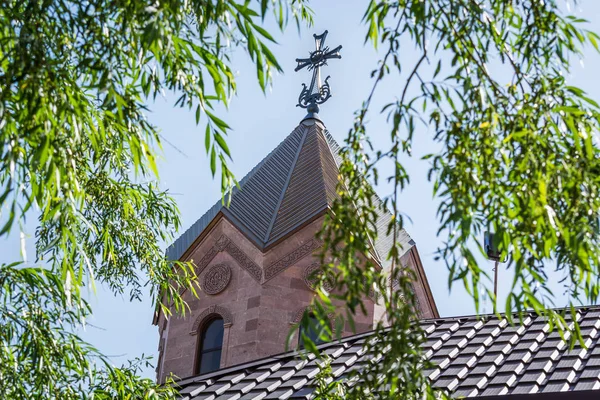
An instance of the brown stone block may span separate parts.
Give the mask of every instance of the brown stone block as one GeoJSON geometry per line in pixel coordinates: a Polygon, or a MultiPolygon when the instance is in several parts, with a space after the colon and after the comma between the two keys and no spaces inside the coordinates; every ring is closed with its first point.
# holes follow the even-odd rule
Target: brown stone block
{"type": "Polygon", "coordinates": [[[260,334],[267,334],[267,337],[260,337],[269,340],[271,336],[273,336],[277,331],[279,327],[283,325],[282,321],[265,319],[262,315],[257,328],[260,334]]]}
{"type": "Polygon", "coordinates": [[[190,309],[192,311],[196,310],[201,307],[201,303],[199,299],[194,298],[193,300],[188,300],[187,302],[190,309]]]}
{"type": "Polygon", "coordinates": [[[257,358],[257,354],[256,350],[257,346],[256,342],[252,342],[231,347],[229,353],[229,361],[228,365],[233,365],[257,358]]]}
{"type": "Polygon", "coordinates": [[[303,279],[297,278],[296,279],[295,277],[290,279],[290,284],[289,286],[290,288],[304,291],[308,289],[306,284],[303,279]]]}
{"type": "Polygon", "coordinates": [[[257,330],[259,320],[257,319],[250,319],[252,320],[248,320],[245,325],[245,331],[247,332],[257,330]]]}
{"type": "MultiPolygon", "coordinates": [[[[274,285],[270,284],[265,284],[262,289],[261,294],[260,292],[261,297],[268,296],[276,297],[280,297],[283,296],[284,292],[284,287],[274,285]]],[[[287,284],[286,288],[290,286],[288,285],[287,284]]]]}
{"type": "Polygon", "coordinates": [[[233,345],[237,345],[256,342],[258,337],[257,332],[259,331],[257,330],[245,331],[245,323],[242,323],[234,328],[236,328],[233,332],[232,330],[230,340],[233,345]]]}
{"type": "Polygon", "coordinates": [[[169,340],[173,340],[175,338],[185,334],[189,334],[191,328],[193,324],[193,319],[192,321],[179,319],[177,320],[173,319],[169,326],[169,332],[168,334],[169,340]]]}
{"type": "Polygon", "coordinates": [[[295,306],[295,302],[285,297],[262,296],[261,301],[261,307],[273,308],[278,309],[285,309],[292,310],[295,306]]]}
{"type": "Polygon", "coordinates": [[[278,321],[280,324],[284,322],[286,323],[289,322],[289,312],[286,310],[277,309],[264,307],[260,307],[260,318],[266,320],[271,320],[278,321]]]}
{"type": "Polygon", "coordinates": [[[256,296],[249,298],[247,301],[247,306],[246,308],[247,310],[261,306],[260,305],[260,296],[256,296]]]}
{"type": "Polygon", "coordinates": [[[286,351],[284,343],[266,342],[262,342],[257,348],[257,356],[260,358],[270,356],[277,354],[282,353],[286,351]]]}
{"type": "Polygon", "coordinates": [[[315,293],[311,291],[307,290],[295,290],[288,293],[285,297],[285,298],[295,305],[306,302],[310,303],[313,298],[315,295],[315,293]]]}
{"type": "Polygon", "coordinates": [[[260,310],[260,308],[252,308],[254,309],[240,311],[238,315],[239,315],[239,321],[241,322],[240,326],[243,326],[244,323],[249,320],[259,318],[260,310]]]}
{"type": "Polygon", "coordinates": [[[344,336],[361,333],[369,331],[373,329],[372,323],[365,323],[355,322],[355,324],[356,332],[353,332],[352,329],[351,325],[347,322],[346,321],[345,327],[345,331],[344,336]]]}
{"type": "Polygon", "coordinates": [[[186,377],[192,375],[193,371],[193,366],[187,359],[183,359],[179,358],[181,359],[167,360],[164,363],[164,369],[167,373],[171,373],[171,372],[175,375],[179,377],[186,377]]]}

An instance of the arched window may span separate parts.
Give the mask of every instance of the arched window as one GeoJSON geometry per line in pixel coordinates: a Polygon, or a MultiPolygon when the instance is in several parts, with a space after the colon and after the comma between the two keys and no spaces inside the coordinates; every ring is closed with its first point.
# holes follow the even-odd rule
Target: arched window
{"type": "Polygon", "coordinates": [[[298,339],[299,343],[299,347],[304,347],[304,343],[303,334],[309,338],[312,342],[318,345],[324,342],[320,337],[322,330],[321,324],[317,318],[311,313],[308,317],[309,325],[307,329],[300,323],[298,339]]]}
{"type": "Polygon", "coordinates": [[[200,341],[198,345],[197,366],[196,365],[197,373],[202,374],[214,371],[219,369],[220,365],[224,332],[224,320],[220,317],[216,316],[203,324],[201,333],[199,336],[200,341]]]}

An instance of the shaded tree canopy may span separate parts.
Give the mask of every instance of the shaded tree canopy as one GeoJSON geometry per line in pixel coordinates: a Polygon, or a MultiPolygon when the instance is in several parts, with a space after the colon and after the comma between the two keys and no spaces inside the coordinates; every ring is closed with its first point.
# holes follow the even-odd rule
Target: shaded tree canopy
{"type": "MultiPolygon", "coordinates": [[[[387,356],[351,377],[360,383],[350,386],[331,379],[325,355],[317,391],[319,398],[432,398],[445,395],[432,389],[421,372],[425,366],[419,346],[424,337],[414,324],[415,302],[410,275],[399,263],[400,249],[395,237],[403,225],[397,196],[411,181],[400,159],[409,155],[417,126],[431,127],[443,151],[426,157],[439,205],[440,256],[449,268],[449,283],[462,282],[479,306],[481,289],[489,286],[489,278],[477,263],[482,231],[492,231],[514,277],[510,295],[497,309],[516,313],[515,324],[524,310],[534,310],[574,343],[579,337],[577,324],[567,325],[565,318],[579,299],[595,303],[599,292],[598,193],[600,106],[580,88],[569,86],[565,79],[572,59],[579,58],[585,44],[598,49],[598,35],[585,29],[585,21],[566,14],[555,1],[489,0],[371,0],[364,11],[365,41],[380,48],[382,56],[372,73],[373,90],[357,111],[342,151],[340,195],[321,232],[328,258],[316,283],[317,287],[334,286],[342,296],[319,289],[312,316],[325,322],[332,310],[331,298],[340,297],[347,306],[332,325],[321,323],[320,339],[332,339],[361,310],[363,297],[374,289],[380,293],[391,323],[390,329],[378,324],[369,351],[387,356]],[[383,178],[393,183],[394,190],[384,201],[395,217],[388,229],[393,238],[391,278],[368,262],[357,262],[356,254],[369,254],[377,217],[371,184],[383,178]],[[391,75],[401,76],[405,84],[381,111],[389,123],[391,148],[373,148],[365,123],[376,88],[391,75]],[[547,271],[551,263],[564,274],[573,304],[565,310],[553,309],[547,271]],[[399,52],[407,43],[422,53],[417,60],[403,60],[399,52]],[[382,160],[392,160],[392,175],[381,177],[377,168],[382,160]],[[507,70],[501,77],[489,73],[491,65],[507,70]]],[[[157,1],[151,5],[137,1],[37,1],[7,1],[0,10],[0,237],[16,231],[28,217],[38,219],[35,266],[16,263],[0,266],[0,393],[9,398],[169,398],[174,390],[137,376],[142,359],[118,368],[72,332],[92,312],[80,290],[99,281],[117,294],[128,293],[133,301],[147,284],[158,307],[166,314],[186,312],[181,290],[199,291],[192,264],[166,261],[158,242],[169,241],[180,226],[177,206],[168,193],[158,188],[155,158],[162,138],[144,116],[151,101],[164,90],[177,94],[176,105],[189,108],[197,124],[204,124],[206,151],[213,176],[219,171],[224,202],[236,182],[228,167],[227,123],[213,111],[216,104],[226,104],[236,89],[229,56],[236,49],[246,51],[256,67],[257,80],[263,91],[270,82],[271,72],[282,69],[268,47],[275,41],[263,24],[273,18],[281,30],[294,21],[299,27],[312,22],[311,10],[301,1],[157,1]]],[[[319,354],[309,337],[302,336],[306,350],[319,354]]],[[[304,317],[301,323],[308,333],[312,318],[304,317]]]]}
{"type": "Polygon", "coordinates": [[[159,94],[168,90],[178,97],[175,105],[191,109],[191,117],[206,125],[205,140],[213,174],[220,169],[224,194],[235,182],[227,166],[230,155],[225,139],[229,126],[212,111],[216,104],[225,104],[237,88],[230,64],[230,54],[236,47],[246,51],[256,66],[257,79],[263,91],[270,82],[272,70],[282,70],[269,48],[275,39],[262,27],[266,19],[274,19],[282,30],[290,20],[302,24],[311,21],[311,11],[300,2],[274,1],[252,3],[241,1],[90,1],[5,1],[0,10],[0,203],[3,212],[0,237],[22,226],[26,217],[37,218],[35,266],[25,267],[18,263],[0,266],[0,339],[0,392],[3,398],[153,398],[170,396],[172,390],[136,376],[143,359],[121,368],[114,368],[106,358],[71,332],[92,313],[80,290],[98,281],[117,294],[127,293],[132,300],[141,298],[142,288],[149,285],[151,295],[164,312],[186,312],[180,289],[197,290],[194,271],[188,263],[168,263],[159,244],[171,240],[180,223],[177,207],[170,195],[158,187],[155,157],[162,141],[157,129],[144,117],[150,103],[159,94]]]}

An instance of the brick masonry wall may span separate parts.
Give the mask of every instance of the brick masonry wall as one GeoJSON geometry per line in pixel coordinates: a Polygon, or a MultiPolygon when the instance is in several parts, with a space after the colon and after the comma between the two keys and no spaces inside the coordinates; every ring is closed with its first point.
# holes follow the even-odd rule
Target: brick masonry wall
{"type": "MultiPolygon", "coordinates": [[[[167,322],[162,314],[157,321],[160,336],[157,377],[161,383],[171,373],[182,379],[195,374],[196,354],[199,337],[197,333],[206,317],[215,313],[224,317],[225,326],[221,368],[288,351],[286,340],[297,319],[310,303],[315,294],[305,282],[304,278],[306,269],[319,260],[312,253],[318,253],[319,244],[313,237],[323,224],[321,217],[264,253],[224,218],[221,218],[188,257],[197,267],[197,271],[203,290],[196,299],[189,293],[183,294],[191,310],[184,316],[173,316],[167,322]]],[[[370,299],[366,299],[368,314],[356,316],[357,333],[371,330],[375,321],[385,317],[383,307],[377,305],[370,299]]],[[[422,282],[417,282],[414,286],[422,308],[421,316],[426,318],[434,315],[422,282]]],[[[412,250],[403,256],[402,263],[415,269],[415,254],[412,250]]],[[[289,339],[293,347],[297,342],[297,332],[289,339]]],[[[347,325],[342,336],[354,334],[347,325]]]]}

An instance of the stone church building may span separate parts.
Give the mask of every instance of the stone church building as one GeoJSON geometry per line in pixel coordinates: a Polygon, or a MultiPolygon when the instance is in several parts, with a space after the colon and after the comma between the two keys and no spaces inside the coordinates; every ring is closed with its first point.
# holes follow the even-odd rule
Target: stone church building
{"type": "MultiPolygon", "coordinates": [[[[240,189],[233,192],[230,207],[224,207],[219,200],[166,250],[171,260],[193,261],[202,289],[197,299],[189,293],[183,294],[191,309],[184,317],[155,315],[154,322],[159,332],[157,379],[162,382],[173,373],[182,400],[311,399],[313,389],[312,383],[319,370],[316,360],[299,357],[294,345],[298,343],[297,324],[313,300],[312,273],[318,266],[322,244],[316,237],[335,197],[338,180],[339,148],[318,115],[318,106],[330,97],[329,83],[320,81],[320,68],[330,59],[340,58],[341,45],[332,50],[325,46],[326,32],[315,36],[316,49],[308,59],[298,59],[297,71],[306,67],[313,72],[311,84],[302,91],[298,104],[308,110],[308,114],[284,140],[240,181],[240,189]]],[[[585,346],[571,349],[544,319],[531,313],[520,326],[511,326],[506,319],[487,316],[440,318],[415,243],[405,230],[398,237],[403,251],[401,264],[415,272],[414,288],[418,304],[419,323],[427,336],[423,354],[435,367],[425,373],[435,387],[446,390],[457,398],[524,400],[600,399],[600,306],[578,308],[577,316],[585,346]]],[[[333,376],[341,380],[352,370],[372,361],[362,345],[371,336],[375,322],[385,319],[385,311],[374,296],[365,299],[368,312],[356,316],[356,332],[346,326],[341,340],[318,345],[330,357],[333,376]]],[[[376,265],[386,271],[390,266],[387,259],[392,239],[385,234],[391,214],[380,206],[377,238],[374,242],[371,256],[376,265]]]]}
{"type": "MultiPolygon", "coordinates": [[[[229,208],[223,207],[219,201],[166,250],[171,259],[194,261],[202,290],[198,298],[185,294],[191,310],[184,317],[157,315],[154,320],[160,335],[157,379],[161,382],[172,373],[178,377],[181,397],[185,400],[311,399],[311,381],[319,370],[315,361],[302,360],[296,351],[286,351],[286,340],[291,329],[298,322],[314,296],[309,274],[317,267],[321,243],[315,237],[334,197],[337,177],[338,147],[319,119],[307,118],[240,182],[241,190],[235,192],[229,208]]],[[[404,266],[414,270],[418,279],[413,285],[418,299],[421,328],[426,332],[425,357],[437,366],[427,374],[434,385],[447,390],[457,397],[475,397],[479,399],[541,400],[600,399],[600,306],[579,308],[579,322],[586,345],[572,350],[543,319],[533,314],[526,318],[522,326],[511,326],[506,319],[497,319],[493,316],[440,318],[414,242],[404,230],[401,237],[404,253],[401,259],[404,266]]],[[[348,371],[370,361],[360,350],[377,320],[384,318],[383,309],[374,299],[367,298],[368,313],[357,317],[356,333],[346,326],[343,340],[319,345],[333,360],[334,375],[343,378],[348,371]]],[[[381,268],[388,268],[385,258],[391,239],[380,233],[373,254],[381,268]]],[[[382,212],[379,219],[381,233],[389,220],[389,213],[382,212]]],[[[289,342],[298,343],[294,335],[289,342]]]]}
{"type": "MultiPolygon", "coordinates": [[[[157,371],[160,382],[171,372],[180,377],[190,376],[205,370],[202,353],[207,348],[201,342],[207,328],[215,321],[223,328],[218,367],[223,368],[281,353],[286,351],[286,340],[292,326],[298,323],[315,295],[310,280],[311,274],[318,266],[318,253],[322,244],[316,237],[335,195],[338,176],[337,161],[338,146],[319,120],[306,119],[240,182],[241,190],[234,192],[230,207],[223,206],[220,200],[167,250],[169,258],[194,262],[202,290],[196,300],[189,292],[184,296],[191,309],[185,318],[174,317],[167,320],[161,313],[156,320],[160,336],[160,360],[157,371]]],[[[401,259],[403,265],[414,270],[418,279],[414,284],[422,318],[439,317],[414,240],[403,230],[400,237],[404,253],[401,259]]],[[[372,298],[366,298],[368,314],[356,316],[356,333],[346,326],[343,336],[370,331],[376,321],[383,318],[384,308],[372,298]]],[[[375,243],[374,260],[384,269],[389,267],[386,259],[391,239],[383,234],[391,216],[383,211],[379,221],[381,234],[375,243]]]]}

